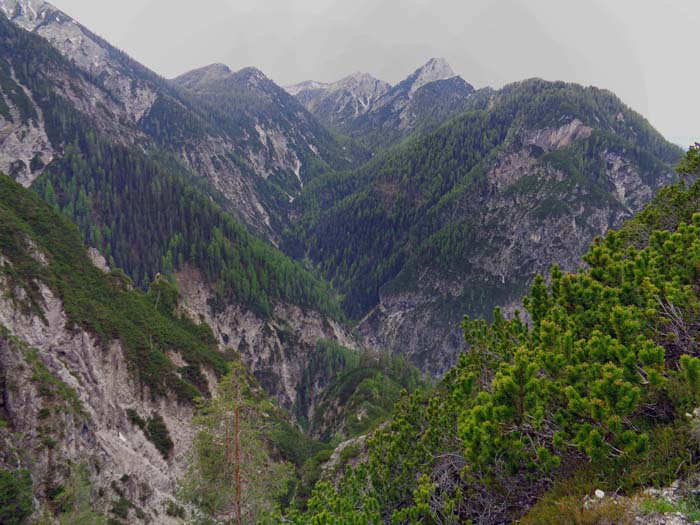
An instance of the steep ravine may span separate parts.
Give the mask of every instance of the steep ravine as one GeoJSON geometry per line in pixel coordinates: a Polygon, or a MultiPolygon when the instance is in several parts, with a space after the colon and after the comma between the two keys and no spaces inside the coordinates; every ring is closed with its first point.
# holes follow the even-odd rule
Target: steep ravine
{"type": "MultiPolygon", "coordinates": [[[[281,405],[289,410],[293,408],[311,357],[317,350],[317,342],[322,339],[334,341],[348,348],[358,348],[357,342],[342,324],[314,311],[306,310],[294,305],[276,302],[271,317],[265,318],[234,303],[227,304],[222,310],[212,308],[210,301],[215,295],[210,285],[206,284],[197,270],[190,267],[176,275],[184,306],[194,319],[202,319],[212,327],[221,346],[237,350],[248,368],[270,395],[276,398],[281,405]]],[[[314,406],[324,388],[332,378],[321,374],[314,378],[310,394],[310,410],[314,406]]],[[[312,414],[304,414],[308,419],[312,414]]]]}

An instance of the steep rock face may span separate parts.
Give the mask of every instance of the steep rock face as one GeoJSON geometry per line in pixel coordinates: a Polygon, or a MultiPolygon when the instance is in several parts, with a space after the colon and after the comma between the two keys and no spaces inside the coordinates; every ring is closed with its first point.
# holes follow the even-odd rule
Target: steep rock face
{"type": "Polygon", "coordinates": [[[438,58],[432,58],[425,64],[415,71],[408,79],[410,81],[409,96],[411,96],[419,89],[423,86],[431,82],[452,78],[455,74],[451,67],[444,58],[436,57],[438,58]]]}
{"type": "MultiPolygon", "coordinates": [[[[66,142],[71,141],[67,133],[58,131],[59,127],[70,128],[71,119],[60,120],[55,113],[47,112],[48,105],[57,108],[52,97],[56,96],[82,114],[89,114],[94,129],[114,137],[115,142],[134,145],[142,140],[139,133],[132,129],[128,129],[114,116],[122,113],[122,106],[108,91],[94,83],[93,79],[66,61],[58,59],[49,45],[42,39],[23,38],[24,31],[13,28],[0,11],[0,33],[3,37],[2,47],[3,55],[0,61],[0,76],[2,83],[0,90],[0,169],[27,186],[31,184],[51,161],[60,154],[66,142]],[[49,84],[51,93],[45,89],[49,84]]],[[[21,6],[17,4],[12,12],[23,13],[21,6]]],[[[19,23],[27,19],[17,14],[14,19],[19,23]]],[[[7,2],[0,7],[10,12],[7,2]]],[[[28,10],[30,3],[24,2],[24,9],[28,10]]],[[[48,7],[42,4],[44,13],[48,7]]]]}
{"type": "Polygon", "coordinates": [[[455,76],[451,68],[444,59],[438,58],[433,58],[417,69],[405,79],[385,93],[372,107],[370,113],[377,113],[389,105],[394,113],[405,107],[419,89],[432,82],[448,79],[455,76]]]}
{"type": "MultiPolygon", "coordinates": [[[[264,318],[237,305],[227,305],[221,312],[209,306],[214,293],[195,269],[189,268],[177,275],[185,309],[195,318],[203,318],[212,328],[222,347],[229,347],[239,352],[245,364],[269,394],[277,399],[283,407],[290,409],[295,408],[307,368],[320,340],[331,340],[349,348],[357,348],[357,343],[344,327],[338,323],[316,312],[303,310],[296,306],[278,303],[274,305],[273,312],[269,318],[264,318]]],[[[319,375],[312,378],[308,406],[312,410],[324,388],[332,378],[319,375]]],[[[311,413],[300,414],[308,419],[311,413]]]]}
{"type": "Polygon", "coordinates": [[[40,174],[44,166],[52,160],[54,154],[54,150],[46,132],[42,111],[34,102],[29,91],[20,84],[15,83],[30,103],[34,113],[34,118],[23,118],[22,113],[15,103],[4,93],[0,93],[6,109],[5,113],[0,116],[0,171],[8,174],[26,187],[40,174]]]}
{"type": "Polygon", "coordinates": [[[451,255],[460,261],[430,261],[426,259],[406,265],[395,279],[380,290],[379,304],[362,322],[359,329],[370,345],[404,353],[425,370],[440,375],[452,367],[459,352],[467,349],[459,326],[463,316],[490,318],[494,306],[500,306],[508,315],[521,308],[520,301],[537,273],[546,273],[553,263],[565,271],[575,272],[594,237],[618,228],[647,202],[661,187],[675,180],[670,168],[651,180],[637,161],[614,148],[602,150],[599,161],[606,166],[597,181],[575,180],[575,175],[540,162],[538,157],[558,151],[591,137],[592,128],[575,119],[559,127],[523,131],[523,147],[512,146],[499,152],[485,167],[485,181],[478,193],[462,194],[453,204],[452,211],[462,235],[463,251],[451,255]],[[479,216],[474,221],[466,217],[479,216]]]}
{"type": "Polygon", "coordinates": [[[147,112],[157,97],[157,90],[149,81],[135,77],[129,78],[124,72],[124,58],[108,44],[49,3],[42,0],[1,0],[0,8],[10,20],[27,31],[36,33],[47,40],[66,57],[73,61],[79,68],[100,79],[102,84],[113,97],[122,105],[129,120],[135,123],[147,112]]]}
{"type": "MultiPolygon", "coordinates": [[[[107,513],[122,494],[133,503],[128,519],[135,523],[137,507],[153,523],[177,523],[165,511],[169,502],[174,500],[177,480],[185,470],[185,454],[192,440],[192,408],[178,403],[173,397],[154,398],[136,382],[132,373],[128,370],[121,345],[115,341],[107,349],[86,332],[69,327],[62,302],[49,288],[39,283],[43,303],[41,313],[25,313],[5,294],[0,294],[0,370],[3,381],[2,416],[8,426],[0,431],[0,439],[4,444],[0,461],[6,468],[14,468],[19,464],[31,471],[36,496],[43,499],[68,479],[72,468],[83,466],[94,493],[98,510],[107,513]],[[174,451],[166,460],[127,415],[128,408],[146,418],[157,413],[163,418],[174,444],[174,451]]],[[[7,290],[9,282],[0,276],[0,290],[7,290]]]]}
{"type": "Polygon", "coordinates": [[[355,128],[352,134],[374,142],[381,146],[388,146],[401,140],[420,128],[426,132],[453,116],[465,110],[467,102],[474,89],[471,85],[455,75],[451,68],[444,59],[433,58],[387,92],[375,102],[370,110],[355,123],[355,128]]]}
{"type": "Polygon", "coordinates": [[[390,89],[390,85],[367,74],[358,72],[333,83],[325,84],[313,81],[307,81],[284,89],[294,96],[313,114],[322,122],[331,128],[343,132],[349,130],[354,120],[371,109],[373,103],[390,89]]]}
{"type": "Polygon", "coordinates": [[[245,157],[250,160],[257,174],[280,188],[292,199],[303,186],[305,179],[315,176],[310,167],[324,165],[346,167],[351,164],[351,153],[342,149],[324,128],[320,126],[296,99],[269,79],[258,69],[250,67],[234,72],[224,65],[214,64],[182,74],[172,81],[192,98],[209,110],[218,126],[232,137],[236,137],[245,157]]]}

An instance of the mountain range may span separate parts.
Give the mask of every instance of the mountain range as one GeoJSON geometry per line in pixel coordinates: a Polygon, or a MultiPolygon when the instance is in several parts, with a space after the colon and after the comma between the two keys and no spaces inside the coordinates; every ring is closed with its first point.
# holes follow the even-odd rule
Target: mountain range
{"type": "Polygon", "coordinates": [[[76,475],[71,466],[84,457],[86,471],[80,474],[101,492],[95,508],[118,522],[180,523],[176,485],[190,468],[186,454],[196,438],[198,402],[216,397],[218,381],[240,362],[248,401],[269,408],[271,429],[266,435],[276,461],[291,463],[294,473],[286,499],[304,507],[314,481],[342,470],[360,438],[384,425],[401,394],[450,375],[468,348],[461,325],[464,316],[498,321],[501,312],[533,322],[522,300],[538,276],[553,266],[576,273],[593,240],[621,227],[677,177],[674,167],[683,154],[609,90],[531,78],[499,89],[473,87],[441,58],[432,58],[394,86],[360,71],[330,84],[309,80],[283,89],[253,66],[236,71],[217,63],[165,80],[44,0],[0,0],[0,173],[0,289],[0,363],[3,394],[0,465],[9,472],[21,467],[31,475],[33,493],[45,510],[61,516],[60,495],[76,475]],[[18,459],[19,448],[33,451],[18,459]]]}
{"type": "Polygon", "coordinates": [[[396,144],[416,132],[424,133],[433,129],[450,118],[467,109],[474,88],[456,74],[444,59],[432,58],[394,87],[365,73],[356,73],[331,84],[308,81],[287,88],[319,121],[334,131],[352,137],[371,150],[384,149],[396,144]]]}

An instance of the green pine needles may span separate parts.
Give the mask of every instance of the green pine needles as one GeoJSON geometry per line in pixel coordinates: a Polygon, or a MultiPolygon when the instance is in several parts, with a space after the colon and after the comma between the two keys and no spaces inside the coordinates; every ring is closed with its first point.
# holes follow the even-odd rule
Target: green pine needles
{"type": "MultiPolygon", "coordinates": [[[[697,197],[700,183],[687,189],[682,185],[665,191],[624,229],[595,240],[584,260],[586,268],[569,275],[554,267],[548,278],[537,277],[524,301],[526,313],[507,318],[496,308],[493,323],[465,318],[462,325],[469,349],[435,389],[404,396],[395,408],[393,419],[368,439],[367,461],[335,489],[321,484],[314,495],[333,502],[353,495],[355,510],[378,502],[383,520],[395,523],[497,523],[517,519],[558,481],[584,474],[606,490],[630,491],[648,484],[665,484],[697,467],[698,444],[688,418],[700,401],[700,216],[697,197]],[[363,481],[361,492],[352,487],[359,477],[363,481]],[[658,210],[674,211],[673,216],[658,210]]],[[[353,523],[351,515],[331,504],[322,509],[310,505],[305,519],[315,523],[353,523]]],[[[691,149],[685,164],[692,162],[695,149],[691,149]]]]}

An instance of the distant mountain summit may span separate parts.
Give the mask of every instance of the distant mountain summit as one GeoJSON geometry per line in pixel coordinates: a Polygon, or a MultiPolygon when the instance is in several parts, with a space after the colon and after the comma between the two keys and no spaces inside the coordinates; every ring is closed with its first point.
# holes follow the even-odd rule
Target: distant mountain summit
{"type": "Polygon", "coordinates": [[[449,118],[465,110],[465,105],[474,88],[455,73],[444,58],[432,58],[394,87],[365,73],[356,73],[333,83],[322,83],[314,81],[307,81],[285,88],[324,124],[337,132],[347,134],[358,139],[365,145],[376,149],[390,146],[416,131],[429,131],[449,118]]]}
{"type": "Polygon", "coordinates": [[[451,67],[444,58],[431,58],[429,61],[419,68],[407,79],[411,82],[409,92],[410,96],[423,86],[431,82],[448,79],[456,76],[451,67]]]}
{"type": "Polygon", "coordinates": [[[291,201],[304,184],[305,180],[313,176],[311,169],[322,170],[326,162],[336,168],[347,168],[351,166],[347,150],[342,148],[329,133],[303,106],[300,102],[255,67],[247,67],[235,72],[223,64],[212,64],[183,74],[172,80],[172,84],[181,89],[183,94],[205,110],[219,128],[242,145],[247,158],[256,172],[276,187],[277,193],[291,201]]]}
{"type": "MultiPolygon", "coordinates": [[[[257,232],[275,242],[285,225],[284,208],[293,200],[303,184],[320,172],[332,169],[347,169],[368,156],[364,150],[339,143],[300,103],[257,69],[247,68],[234,72],[224,64],[214,64],[187,73],[172,81],[160,77],[49,3],[42,0],[0,0],[0,17],[9,19],[13,24],[46,40],[81,73],[52,71],[50,83],[64,98],[79,106],[94,128],[124,143],[150,149],[157,147],[174,156],[193,172],[208,181],[227,199],[227,208],[257,232]]],[[[15,124],[9,133],[15,146],[9,148],[7,140],[0,144],[0,168],[27,186],[43,171],[34,157],[42,159],[42,167],[62,149],[62,145],[52,145],[39,124],[28,133],[24,124],[15,124]]],[[[56,67],[52,58],[45,67],[56,67]]]]}
{"type": "Polygon", "coordinates": [[[391,86],[386,82],[379,80],[367,73],[357,72],[333,83],[322,83],[314,81],[307,81],[285,88],[291,94],[319,119],[328,126],[342,128],[346,126],[358,117],[369,111],[373,103],[389,90],[391,86]]]}
{"type": "Polygon", "coordinates": [[[232,70],[227,65],[219,63],[215,63],[210,65],[195,69],[185,73],[173,79],[174,82],[188,89],[193,89],[205,84],[223,79],[232,74],[232,70]]]}

